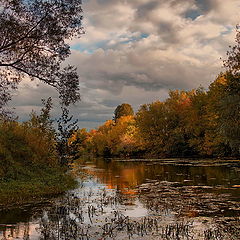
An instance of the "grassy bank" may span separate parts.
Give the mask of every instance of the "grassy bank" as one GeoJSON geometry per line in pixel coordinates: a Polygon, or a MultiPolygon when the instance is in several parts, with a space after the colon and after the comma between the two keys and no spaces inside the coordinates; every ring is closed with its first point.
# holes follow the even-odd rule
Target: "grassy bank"
{"type": "Polygon", "coordinates": [[[58,153],[56,149],[56,141],[54,136],[54,130],[44,122],[33,115],[32,119],[29,122],[21,123],[14,121],[0,121],[0,207],[2,208],[14,205],[19,205],[24,203],[40,201],[43,198],[62,193],[67,190],[74,187],[76,183],[73,177],[66,173],[66,168],[60,166],[58,153]]]}
{"type": "Polygon", "coordinates": [[[64,192],[69,189],[74,188],[77,184],[74,178],[69,174],[64,173],[61,169],[53,168],[45,168],[47,167],[32,172],[31,176],[20,177],[19,179],[6,179],[0,181],[0,208],[4,208],[28,203],[32,203],[41,201],[48,197],[55,196],[64,192]]]}

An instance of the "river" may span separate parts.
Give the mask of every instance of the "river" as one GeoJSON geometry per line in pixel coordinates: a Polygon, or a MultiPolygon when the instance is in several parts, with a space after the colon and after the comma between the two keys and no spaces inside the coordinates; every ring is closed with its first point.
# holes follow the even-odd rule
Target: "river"
{"type": "Polygon", "coordinates": [[[33,240],[42,239],[52,240],[57,239],[79,239],[83,240],[100,239],[204,239],[221,239],[225,240],[240,239],[240,160],[195,160],[167,159],[163,160],[155,159],[140,160],[102,159],[93,159],[91,160],[78,160],[73,167],[73,172],[79,180],[79,187],[59,197],[33,205],[27,205],[14,209],[6,209],[0,213],[0,239],[8,240],[17,239],[33,240]]]}

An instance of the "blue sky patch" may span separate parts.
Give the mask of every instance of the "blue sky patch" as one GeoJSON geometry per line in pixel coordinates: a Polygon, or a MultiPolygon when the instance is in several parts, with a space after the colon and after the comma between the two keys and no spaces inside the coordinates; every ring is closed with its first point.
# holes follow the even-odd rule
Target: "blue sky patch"
{"type": "Polygon", "coordinates": [[[197,10],[188,10],[185,14],[185,18],[192,18],[190,19],[194,20],[199,16],[202,14],[197,10]]]}
{"type": "Polygon", "coordinates": [[[131,42],[135,42],[148,37],[150,35],[143,33],[142,33],[138,36],[129,37],[127,36],[123,36],[121,37],[125,37],[129,39],[119,42],[122,44],[127,44],[131,42]]]}
{"type": "MultiPolygon", "coordinates": [[[[74,50],[76,50],[82,52],[86,52],[90,54],[91,54],[96,50],[100,48],[104,49],[108,49],[109,47],[107,44],[109,43],[111,39],[107,40],[91,43],[93,44],[80,43],[76,43],[78,44],[71,45],[71,49],[74,50]]],[[[139,34],[141,35],[129,37],[128,35],[120,35],[119,38],[119,42],[116,44],[128,44],[132,42],[135,42],[148,37],[150,35],[143,33],[139,34]],[[121,41],[121,37],[122,38],[127,39],[121,41]]],[[[113,47],[112,45],[111,48],[113,47]]]]}
{"type": "Polygon", "coordinates": [[[234,28],[231,26],[225,26],[225,28],[226,30],[221,32],[221,35],[226,35],[232,32],[234,28]]]}
{"type": "Polygon", "coordinates": [[[105,40],[106,41],[101,41],[91,44],[78,43],[71,46],[72,51],[73,50],[76,50],[82,52],[86,52],[90,54],[91,54],[96,50],[100,48],[103,48],[104,49],[106,45],[109,42],[105,40]]]}

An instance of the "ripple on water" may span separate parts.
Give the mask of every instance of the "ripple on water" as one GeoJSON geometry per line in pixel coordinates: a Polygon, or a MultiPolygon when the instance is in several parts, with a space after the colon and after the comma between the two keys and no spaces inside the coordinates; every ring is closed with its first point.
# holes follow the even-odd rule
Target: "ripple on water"
{"type": "Polygon", "coordinates": [[[76,239],[76,233],[83,238],[96,239],[103,237],[107,239],[151,239],[160,239],[176,239],[178,233],[181,240],[188,235],[197,240],[215,238],[228,240],[235,239],[240,239],[239,219],[240,213],[240,189],[239,185],[240,179],[239,163],[235,161],[228,161],[224,162],[204,160],[200,161],[192,160],[178,160],[174,159],[164,160],[151,159],[150,162],[137,160],[131,161],[92,161],[78,164],[75,169],[84,180],[79,188],[56,200],[50,205],[39,206],[39,208],[30,210],[28,217],[18,219],[14,211],[10,214],[14,224],[9,224],[9,220],[2,218],[0,229],[0,236],[6,235],[5,239],[24,239],[29,235],[31,239],[39,239],[39,235],[60,234],[68,239],[76,239]]]}

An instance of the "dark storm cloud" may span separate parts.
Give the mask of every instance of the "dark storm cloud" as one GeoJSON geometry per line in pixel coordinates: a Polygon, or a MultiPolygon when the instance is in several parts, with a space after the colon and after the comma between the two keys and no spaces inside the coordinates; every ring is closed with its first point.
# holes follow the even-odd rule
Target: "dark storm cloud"
{"type": "Polygon", "coordinates": [[[146,18],[144,19],[149,18],[150,15],[152,11],[156,9],[156,8],[160,6],[161,2],[162,1],[150,1],[148,2],[143,4],[139,6],[138,7],[138,8],[136,12],[136,17],[139,19],[144,18],[146,18]]]}
{"type": "MultiPolygon", "coordinates": [[[[196,4],[200,10],[201,10],[203,14],[205,14],[209,12],[214,9],[219,8],[217,7],[221,4],[220,1],[214,0],[195,0],[196,2],[196,4]]],[[[228,0],[230,2],[231,0],[230,1],[228,0]]]]}
{"type": "Polygon", "coordinates": [[[178,32],[178,27],[173,24],[173,23],[162,20],[163,21],[159,21],[158,26],[158,33],[165,42],[172,43],[178,43],[180,39],[178,37],[177,30],[178,32]]]}

